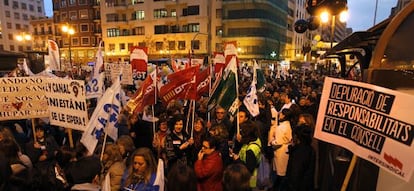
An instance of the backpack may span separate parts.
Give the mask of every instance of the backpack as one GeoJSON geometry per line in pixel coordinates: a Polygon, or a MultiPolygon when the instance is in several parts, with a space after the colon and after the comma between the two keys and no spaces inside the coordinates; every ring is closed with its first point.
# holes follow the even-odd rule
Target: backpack
{"type": "MultiPolygon", "coordinates": [[[[271,180],[272,167],[271,167],[269,159],[267,158],[266,157],[262,149],[261,150],[258,162],[257,172],[256,187],[260,189],[261,190],[272,187],[272,178],[271,180]]],[[[258,144],[254,143],[252,143],[258,146],[260,146],[258,144]]]]}

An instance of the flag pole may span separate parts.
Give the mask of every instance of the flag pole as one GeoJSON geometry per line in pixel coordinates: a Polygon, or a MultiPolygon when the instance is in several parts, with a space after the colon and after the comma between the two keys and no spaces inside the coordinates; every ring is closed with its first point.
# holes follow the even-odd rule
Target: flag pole
{"type": "MultiPolygon", "coordinates": [[[[236,70],[237,68],[235,76],[236,90],[236,100],[239,99],[239,94],[238,79],[238,71],[239,73],[238,69],[237,64],[238,66],[237,61],[237,56],[234,56],[236,60],[236,70]]],[[[239,117],[238,113],[239,111],[239,107],[237,107],[237,117],[236,115],[237,121],[237,134],[240,134],[239,117]]]]}
{"type": "Polygon", "coordinates": [[[193,138],[194,126],[194,124],[195,120],[194,122],[195,118],[195,100],[192,100],[193,104],[192,115],[192,121],[191,125],[192,123],[191,128],[191,138],[193,138]]]}
{"type": "MultiPolygon", "coordinates": [[[[212,69],[213,68],[212,65],[209,67],[210,72],[209,75],[209,88],[208,93],[210,99],[211,96],[212,83],[211,85],[212,82],[212,78],[211,75],[213,74],[212,69]]],[[[211,120],[211,114],[209,110],[207,108],[207,122],[210,122],[211,120]]]]}
{"type": "Polygon", "coordinates": [[[186,129],[185,127],[186,133],[188,133],[189,119],[190,119],[191,109],[192,101],[190,101],[189,108],[187,111],[187,116],[186,121],[187,119],[186,124],[186,129]]]}
{"type": "Polygon", "coordinates": [[[153,137],[155,137],[156,131],[155,115],[155,109],[153,104],[152,107],[152,118],[153,132],[153,137]]]}
{"type": "Polygon", "coordinates": [[[350,164],[348,168],[347,173],[342,186],[341,189],[341,191],[346,191],[349,181],[353,172],[355,166],[358,159],[358,157],[354,154],[351,160],[350,164]]]}
{"type": "Polygon", "coordinates": [[[32,129],[34,140],[33,144],[34,143],[38,141],[36,139],[35,128],[35,122],[34,118],[31,119],[32,125],[32,129]]]}
{"type": "Polygon", "coordinates": [[[106,143],[107,137],[108,136],[106,132],[104,130],[105,133],[103,142],[101,151],[100,160],[101,162],[103,159],[103,157],[106,143]]]}
{"type": "MultiPolygon", "coordinates": [[[[153,118],[155,117],[155,109],[154,105],[156,104],[157,100],[157,78],[158,68],[156,64],[155,69],[155,79],[151,79],[153,80],[154,90],[154,104],[152,106],[152,110],[153,118]]],[[[153,137],[155,138],[156,130],[155,123],[153,119],[153,137]]]]}

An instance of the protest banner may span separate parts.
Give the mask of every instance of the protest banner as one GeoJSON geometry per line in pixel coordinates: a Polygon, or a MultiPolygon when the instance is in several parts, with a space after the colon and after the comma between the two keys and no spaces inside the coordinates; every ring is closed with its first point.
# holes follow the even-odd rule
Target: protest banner
{"type": "Polygon", "coordinates": [[[112,81],[116,81],[113,79],[117,78],[122,74],[121,84],[132,85],[133,83],[132,66],[129,64],[125,62],[126,63],[108,63],[107,65],[110,72],[111,78],[112,81]]]}
{"type": "Polygon", "coordinates": [[[44,89],[48,104],[50,113],[50,123],[53,125],[64,127],[77,130],[84,131],[88,122],[88,118],[86,98],[86,89],[84,83],[85,82],[81,80],[59,79],[53,79],[49,78],[44,80],[45,82],[44,89]]]}
{"type": "Polygon", "coordinates": [[[48,117],[49,113],[47,105],[47,101],[43,89],[43,79],[35,77],[14,77],[12,78],[0,78],[0,121],[7,120],[20,119],[37,118],[48,117]]]}
{"type": "Polygon", "coordinates": [[[326,77],[324,84],[315,131],[315,138],[343,147],[351,151],[356,155],[369,161],[403,180],[410,181],[414,167],[412,160],[414,155],[414,151],[412,143],[414,134],[413,131],[414,118],[412,116],[412,108],[414,108],[414,97],[411,95],[381,87],[364,83],[346,80],[337,79],[326,77]]]}

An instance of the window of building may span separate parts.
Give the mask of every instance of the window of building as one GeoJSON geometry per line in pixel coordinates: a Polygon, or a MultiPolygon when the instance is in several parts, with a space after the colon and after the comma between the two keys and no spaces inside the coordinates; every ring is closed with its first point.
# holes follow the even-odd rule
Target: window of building
{"type": "Polygon", "coordinates": [[[168,33],[168,26],[166,25],[157,25],[155,26],[154,27],[154,34],[164,34],[168,33]]]}
{"type": "Polygon", "coordinates": [[[25,19],[25,21],[29,20],[28,15],[26,14],[23,14],[22,16],[24,21],[25,19]]]}
{"type": "Polygon", "coordinates": [[[178,25],[172,25],[174,26],[170,26],[171,32],[172,33],[179,33],[180,32],[179,27],[178,25]]]}
{"type": "Polygon", "coordinates": [[[222,9],[216,9],[216,18],[222,18],[222,9]]]}
{"type": "Polygon", "coordinates": [[[119,50],[121,51],[125,51],[126,49],[125,43],[120,43],[119,46],[119,50]]]}
{"type": "Polygon", "coordinates": [[[190,15],[199,15],[199,5],[195,5],[197,6],[188,6],[187,11],[188,9],[187,14],[190,15]]]}
{"type": "Polygon", "coordinates": [[[19,45],[18,47],[18,51],[22,52],[23,50],[23,46],[19,45]]]}
{"type": "Polygon", "coordinates": [[[194,50],[199,50],[200,48],[200,41],[198,40],[192,40],[191,43],[191,49],[194,50]]]}
{"type": "Polygon", "coordinates": [[[77,38],[73,38],[71,39],[72,41],[72,45],[75,46],[79,46],[79,39],[77,38]]]}
{"type": "Polygon", "coordinates": [[[77,0],[69,0],[69,4],[70,6],[75,5],[76,1],[77,0]]]}
{"type": "Polygon", "coordinates": [[[114,51],[115,49],[115,44],[109,44],[109,51],[114,51]]]}
{"type": "Polygon", "coordinates": [[[200,29],[199,24],[200,23],[192,23],[188,24],[188,31],[186,32],[199,32],[200,29]]]}
{"type": "Polygon", "coordinates": [[[5,11],[5,16],[8,18],[10,18],[11,14],[10,11],[5,11]]]}
{"type": "Polygon", "coordinates": [[[87,24],[81,24],[80,27],[81,30],[79,31],[84,32],[88,32],[89,30],[89,25],[87,24]]]}
{"type": "Polygon", "coordinates": [[[25,3],[21,3],[21,9],[26,10],[27,10],[27,4],[25,3]]]}
{"type": "Polygon", "coordinates": [[[223,30],[221,26],[217,26],[216,29],[216,36],[220,36],[220,38],[223,34],[223,30]]]}
{"type": "Polygon", "coordinates": [[[13,6],[11,6],[15,9],[19,8],[19,5],[17,1],[13,1],[13,6]]]}
{"type": "Polygon", "coordinates": [[[77,12],[75,11],[71,11],[69,12],[70,16],[70,20],[77,20],[77,12]]]}
{"type": "Polygon", "coordinates": [[[0,50],[4,50],[4,45],[2,44],[0,44],[0,50]]]}
{"type": "Polygon", "coordinates": [[[5,6],[9,6],[9,0],[4,0],[4,4],[5,6]]]}
{"type": "Polygon", "coordinates": [[[128,50],[131,51],[133,46],[133,43],[128,43],[127,47],[128,45],[128,50]]]}
{"type": "Polygon", "coordinates": [[[30,11],[34,11],[34,5],[29,4],[29,9],[30,11]]]}
{"type": "Polygon", "coordinates": [[[12,23],[7,22],[6,24],[7,28],[8,29],[12,29],[12,23]]]}
{"type": "Polygon", "coordinates": [[[215,46],[215,50],[218,52],[223,52],[223,47],[222,43],[216,43],[215,46]]]}
{"type": "Polygon", "coordinates": [[[43,12],[42,7],[38,6],[37,8],[37,12],[40,13],[42,13],[43,12]]]}
{"type": "Polygon", "coordinates": [[[14,39],[13,34],[8,34],[8,38],[9,40],[13,40],[14,39]]]}
{"type": "Polygon", "coordinates": [[[131,16],[132,20],[144,20],[145,18],[145,12],[142,10],[137,10],[139,11],[135,11],[134,14],[133,12],[131,16]]]}
{"type": "Polygon", "coordinates": [[[14,45],[10,45],[10,51],[15,51],[15,49],[14,45]]]}
{"type": "Polygon", "coordinates": [[[155,43],[156,45],[156,51],[164,50],[163,49],[163,42],[159,42],[159,41],[155,43]]]}
{"type": "Polygon", "coordinates": [[[86,5],[87,3],[87,1],[85,0],[78,0],[78,4],[81,5],[86,5]]]}
{"type": "Polygon", "coordinates": [[[186,46],[185,48],[186,44],[185,41],[178,41],[178,49],[181,50],[185,50],[186,46]]]}
{"type": "Polygon", "coordinates": [[[162,18],[167,17],[167,10],[165,9],[155,9],[154,12],[154,18],[162,18]]]}
{"type": "Polygon", "coordinates": [[[176,44],[175,46],[176,42],[174,41],[168,41],[168,50],[175,50],[175,48],[176,44]]]}
{"type": "Polygon", "coordinates": [[[14,19],[20,19],[20,13],[16,12],[14,14],[14,19]]]}
{"type": "Polygon", "coordinates": [[[88,10],[80,10],[79,13],[79,18],[82,19],[88,19],[88,10]]]}
{"type": "Polygon", "coordinates": [[[176,9],[172,9],[171,12],[171,17],[177,17],[177,14],[176,9]]]}
{"type": "Polygon", "coordinates": [[[67,13],[66,12],[62,12],[61,15],[61,17],[62,21],[66,21],[68,16],[67,17],[67,13]]]}
{"type": "Polygon", "coordinates": [[[66,0],[61,0],[61,7],[66,7],[66,0]]]}
{"type": "Polygon", "coordinates": [[[133,0],[133,4],[137,4],[144,3],[144,0],[133,0]]]}
{"type": "Polygon", "coordinates": [[[15,28],[18,30],[22,29],[21,28],[21,24],[15,24],[15,28]]]}
{"type": "Polygon", "coordinates": [[[117,28],[109,28],[111,29],[107,29],[107,36],[110,37],[115,37],[120,35],[120,30],[117,28]]]}
{"type": "Polygon", "coordinates": [[[137,27],[132,30],[132,35],[145,35],[145,29],[142,25],[141,27],[137,27]]]}
{"type": "Polygon", "coordinates": [[[82,45],[89,45],[90,41],[89,43],[89,37],[82,37],[81,41],[82,45]]]}

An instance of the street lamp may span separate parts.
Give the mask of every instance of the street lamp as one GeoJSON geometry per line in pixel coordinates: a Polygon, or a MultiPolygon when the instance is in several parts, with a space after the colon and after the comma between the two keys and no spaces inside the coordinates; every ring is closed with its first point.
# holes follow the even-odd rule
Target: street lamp
{"type": "MultiPolygon", "coordinates": [[[[32,39],[32,36],[29,34],[22,32],[24,33],[19,34],[15,36],[15,39],[20,42],[29,41],[33,40],[32,39]]],[[[23,51],[23,47],[22,50],[18,50],[21,51],[23,51]]]]}
{"type": "Polygon", "coordinates": [[[75,32],[73,28],[67,25],[62,26],[62,32],[66,33],[68,35],[69,41],[69,49],[68,47],[69,55],[69,62],[71,70],[73,69],[72,66],[72,62],[71,47],[72,42],[71,37],[75,32]]]}

